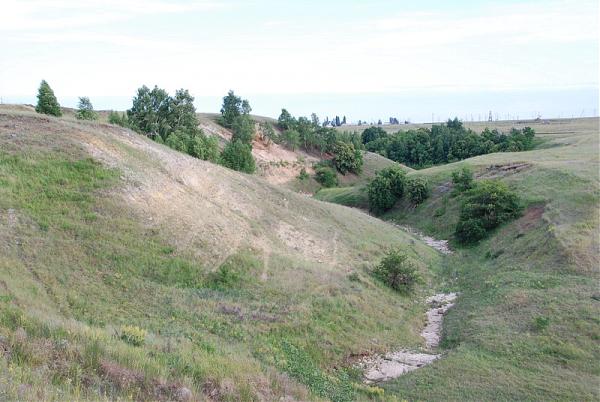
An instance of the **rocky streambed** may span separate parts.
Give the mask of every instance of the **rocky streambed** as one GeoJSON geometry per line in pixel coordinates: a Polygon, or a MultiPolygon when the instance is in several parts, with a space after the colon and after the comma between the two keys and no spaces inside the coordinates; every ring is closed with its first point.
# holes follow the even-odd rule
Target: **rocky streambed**
{"type": "Polygon", "coordinates": [[[387,381],[401,376],[406,373],[420,368],[430,364],[442,356],[434,351],[439,346],[444,315],[454,304],[457,294],[455,293],[449,293],[445,294],[437,294],[427,299],[430,308],[426,311],[427,323],[421,333],[425,343],[425,349],[421,351],[400,350],[388,353],[384,355],[377,355],[365,357],[358,363],[359,367],[363,370],[366,383],[375,383],[387,381]]]}

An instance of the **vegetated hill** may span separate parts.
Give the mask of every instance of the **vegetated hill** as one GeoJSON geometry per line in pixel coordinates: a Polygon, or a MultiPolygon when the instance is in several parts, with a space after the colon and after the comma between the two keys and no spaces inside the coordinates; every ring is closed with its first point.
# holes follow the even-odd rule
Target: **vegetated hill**
{"type": "Polygon", "coordinates": [[[441,257],[414,237],[357,210],[321,202],[274,186],[259,177],[241,174],[177,152],[126,129],[102,123],[80,121],[0,108],[0,352],[0,389],[3,398],[27,400],[54,399],[60,400],[118,398],[177,400],[260,400],[363,399],[370,396],[348,358],[353,355],[400,346],[415,347],[423,341],[418,334],[423,321],[424,297],[432,293],[424,284],[414,296],[401,296],[373,280],[366,270],[378,262],[387,247],[403,246],[419,265],[426,279],[441,257]]]}
{"type": "MultiPolygon", "coordinates": [[[[597,400],[600,396],[598,387],[600,352],[597,346],[600,335],[600,295],[598,288],[600,257],[600,195],[598,118],[530,123],[543,143],[534,151],[483,155],[456,163],[425,169],[408,174],[426,176],[433,189],[431,197],[418,207],[402,202],[381,218],[409,225],[438,238],[452,238],[462,196],[453,194],[450,173],[463,166],[469,166],[476,172],[476,179],[496,179],[505,182],[523,198],[526,207],[521,218],[498,229],[476,246],[460,249],[445,259],[439,278],[462,295],[445,320],[443,345],[449,354],[435,366],[423,369],[386,384],[386,392],[399,393],[405,399],[434,400],[597,400]]],[[[361,196],[361,186],[323,192],[322,198],[340,202],[355,201],[361,196]]],[[[499,129],[508,130],[514,123],[501,121],[499,129]]]]}

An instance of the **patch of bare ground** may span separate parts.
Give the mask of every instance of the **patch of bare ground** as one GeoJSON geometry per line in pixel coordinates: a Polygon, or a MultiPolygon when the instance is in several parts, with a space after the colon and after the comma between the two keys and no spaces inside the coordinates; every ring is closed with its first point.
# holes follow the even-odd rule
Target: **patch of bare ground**
{"type": "Polygon", "coordinates": [[[512,163],[496,165],[491,165],[485,169],[486,170],[477,175],[477,178],[484,179],[496,179],[501,178],[524,171],[532,166],[530,163],[522,162],[515,162],[517,163],[512,163]]]}
{"type": "MultiPolygon", "coordinates": [[[[253,146],[252,153],[256,161],[257,165],[258,174],[270,183],[279,185],[287,183],[291,181],[298,176],[302,168],[306,169],[309,174],[313,172],[312,165],[319,160],[313,156],[300,150],[293,151],[289,150],[278,144],[272,142],[263,132],[259,123],[255,124],[256,135],[251,146],[253,146]]],[[[232,136],[231,131],[222,127],[210,119],[200,119],[200,128],[206,133],[218,138],[222,141],[230,141],[232,136]]]]}
{"type": "Polygon", "coordinates": [[[430,305],[430,309],[426,311],[427,323],[421,333],[425,343],[425,349],[421,351],[399,350],[382,355],[366,356],[358,363],[358,367],[362,369],[365,383],[376,383],[388,381],[425,366],[441,358],[441,354],[432,353],[439,344],[442,328],[443,318],[446,312],[454,305],[454,301],[457,296],[456,292],[446,294],[436,294],[425,301],[430,305]]]}

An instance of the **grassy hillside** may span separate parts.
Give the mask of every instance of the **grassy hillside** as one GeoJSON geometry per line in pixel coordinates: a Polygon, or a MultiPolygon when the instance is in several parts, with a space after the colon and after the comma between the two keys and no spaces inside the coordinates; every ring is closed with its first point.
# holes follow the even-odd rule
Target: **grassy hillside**
{"type": "MultiPolygon", "coordinates": [[[[600,378],[600,352],[597,346],[600,337],[599,278],[600,195],[598,119],[577,119],[532,125],[543,142],[538,149],[528,152],[491,154],[411,173],[427,176],[434,189],[431,198],[417,208],[402,203],[381,218],[412,226],[432,236],[451,239],[457,219],[461,197],[452,195],[449,173],[463,165],[470,165],[480,178],[494,178],[507,182],[524,200],[526,207],[523,217],[499,229],[475,247],[458,249],[454,255],[445,258],[437,277],[450,289],[462,292],[459,300],[445,321],[443,346],[447,349],[447,357],[436,364],[402,377],[386,385],[386,391],[410,400],[597,400],[600,396],[598,389],[600,378]]],[[[322,199],[352,204],[363,205],[365,195],[360,186],[323,192],[317,195],[322,199]]]]}
{"type": "Polygon", "coordinates": [[[404,245],[429,280],[429,269],[441,263],[438,255],[412,236],[354,209],[319,202],[271,185],[257,177],[240,174],[176,152],[120,127],[37,115],[26,111],[0,109],[0,352],[0,394],[2,399],[43,400],[101,399],[234,400],[322,399],[341,400],[369,398],[369,390],[360,385],[359,373],[349,368],[349,358],[354,354],[420,345],[425,296],[431,293],[424,285],[414,297],[399,296],[371,279],[367,272],[389,246],[404,245]]]}

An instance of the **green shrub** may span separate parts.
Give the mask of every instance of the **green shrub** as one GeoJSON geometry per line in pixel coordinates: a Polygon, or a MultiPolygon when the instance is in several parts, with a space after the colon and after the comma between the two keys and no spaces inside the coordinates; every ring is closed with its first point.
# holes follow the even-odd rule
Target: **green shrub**
{"type": "Polygon", "coordinates": [[[396,165],[397,166],[391,166],[382,170],[377,172],[377,176],[381,176],[389,179],[390,187],[392,192],[395,197],[400,198],[404,195],[404,192],[407,180],[405,171],[401,167],[396,165]]]}
{"type": "Polygon", "coordinates": [[[131,326],[127,325],[121,327],[120,335],[120,339],[134,346],[140,346],[144,345],[147,332],[143,329],[136,326],[131,326]]]}
{"type": "Polygon", "coordinates": [[[406,187],[407,194],[409,198],[414,204],[418,204],[422,203],[426,199],[427,199],[430,193],[428,182],[425,177],[415,177],[411,178],[407,178],[406,187]]]}
{"type": "Polygon", "coordinates": [[[224,166],[234,170],[250,173],[254,173],[256,167],[252,152],[252,146],[237,140],[227,144],[221,154],[221,162],[224,166]]]}
{"type": "Polygon", "coordinates": [[[396,291],[406,293],[412,291],[415,285],[422,281],[418,268],[414,262],[410,260],[407,254],[403,251],[399,249],[395,249],[389,251],[377,267],[373,271],[374,276],[396,291]]]}
{"type": "Polygon", "coordinates": [[[127,127],[128,125],[128,121],[127,114],[125,113],[121,113],[111,110],[108,117],[108,122],[111,124],[115,124],[123,127],[127,127]]]}
{"type": "Polygon", "coordinates": [[[300,171],[298,177],[299,180],[305,180],[309,178],[310,177],[305,168],[303,166],[300,171]]]}
{"type": "Polygon", "coordinates": [[[466,166],[459,170],[452,172],[452,180],[455,189],[459,192],[463,192],[468,190],[473,187],[473,173],[470,168],[466,166]]]}
{"type": "Polygon", "coordinates": [[[489,231],[519,216],[522,209],[519,198],[516,193],[512,191],[503,183],[499,181],[489,180],[484,180],[479,183],[471,190],[467,193],[466,198],[461,206],[460,218],[455,231],[455,236],[459,242],[465,244],[474,243],[485,237],[489,231]]]}
{"type": "Polygon", "coordinates": [[[320,183],[324,187],[334,187],[338,185],[338,178],[336,172],[332,169],[328,167],[324,166],[316,167],[315,176],[315,180],[320,183]]]}
{"type": "Polygon", "coordinates": [[[395,205],[397,198],[392,190],[391,180],[387,177],[377,175],[369,184],[367,189],[369,202],[369,206],[370,210],[376,213],[381,213],[390,209],[395,205]]]}
{"type": "Polygon", "coordinates": [[[237,253],[227,258],[225,262],[219,266],[217,270],[209,274],[208,281],[209,286],[215,289],[222,290],[231,289],[251,280],[250,274],[253,272],[258,272],[262,263],[251,253],[237,253]]]}
{"type": "Polygon", "coordinates": [[[354,173],[361,173],[363,162],[362,152],[358,149],[355,148],[354,144],[339,141],[332,147],[333,159],[333,163],[335,167],[341,174],[345,174],[349,172],[354,173]]]}

